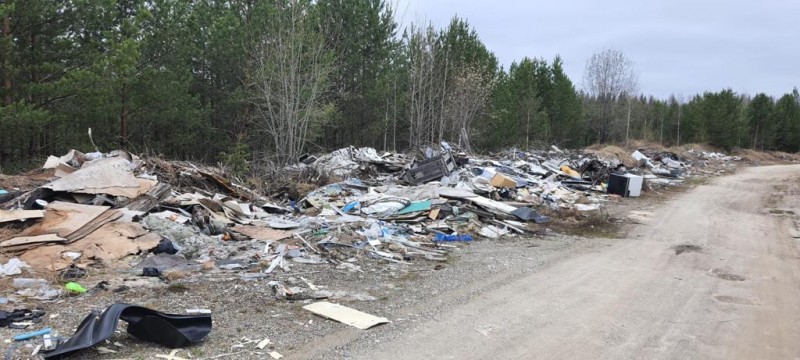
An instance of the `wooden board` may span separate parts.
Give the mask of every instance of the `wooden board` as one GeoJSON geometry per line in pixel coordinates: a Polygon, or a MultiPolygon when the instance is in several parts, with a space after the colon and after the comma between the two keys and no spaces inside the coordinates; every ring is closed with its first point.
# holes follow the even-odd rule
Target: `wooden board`
{"type": "Polygon", "coordinates": [[[39,218],[44,217],[44,212],[41,210],[0,210],[0,223],[29,219],[34,218],[39,218]]]}
{"type": "Polygon", "coordinates": [[[388,323],[388,319],[381,317],[377,317],[348,307],[323,301],[304,306],[303,308],[320,316],[334,320],[364,330],[379,324],[388,323]]]}

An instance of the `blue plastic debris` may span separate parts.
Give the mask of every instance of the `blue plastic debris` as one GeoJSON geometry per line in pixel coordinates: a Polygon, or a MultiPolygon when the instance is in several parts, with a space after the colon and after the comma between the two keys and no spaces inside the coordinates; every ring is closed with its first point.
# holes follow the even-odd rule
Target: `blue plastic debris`
{"type": "Polygon", "coordinates": [[[398,212],[397,211],[397,215],[401,215],[410,213],[423,211],[427,211],[431,209],[432,201],[430,200],[423,201],[413,202],[398,212]]]}
{"type": "Polygon", "coordinates": [[[459,241],[463,241],[467,242],[473,240],[472,236],[468,234],[454,235],[449,235],[438,233],[434,235],[436,236],[435,237],[434,241],[443,242],[459,241]]]}
{"type": "Polygon", "coordinates": [[[361,204],[357,201],[352,201],[344,206],[342,209],[343,212],[347,213],[351,211],[361,204]]]}
{"type": "Polygon", "coordinates": [[[46,334],[48,334],[53,330],[50,328],[46,328],[38,331],[22,334],[15,336],[14,339],[16,341],[22,341],[30,339],[35,337],[42,336],[46,334]]]}

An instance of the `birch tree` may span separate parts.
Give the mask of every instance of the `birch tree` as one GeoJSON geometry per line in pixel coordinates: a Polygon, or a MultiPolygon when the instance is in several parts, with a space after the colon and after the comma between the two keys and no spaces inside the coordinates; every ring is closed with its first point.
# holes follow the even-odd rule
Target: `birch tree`
{"type": "Polygon", "coordinates": [[[445,79],[436,75],[436,53],[438,49],[437,36],[431,25],[424,29],[411,26],[410,34],[406,38],[408,57],[408,103],[409,143],[412,149],[427,141],[432,141],[441,119],[441,107],[440,96],[445,79]]]}
{"type": "Polygon", "coordinates": [[[479,68],[471,67],[464,67],[457,72],[454,76],[452,85],[449,90],[447,101],[449,109],[447,110],[448,122],[451,126],[451,133],[453,137],[458,139],[458,145],[467,151],[471,151],[471,146],[469,137],[472,124],[486,105],[494,87],[494,82],[492,78],[487,79],[479,68]]]}
{"type": "Polygon", "coordinates": [[[247,88],[249,101],[252,107],[252,121],[272,144],[277,164],[287,164],[296,160],[303,152],[310,138],[310,133],[324,120],[327,106],[325,101],[329,88],[329,80],[332,69],[332,55],[326,50],[315,20],[311,1],[290,0],[277,3],[264,25],[267,29],[256,36],[252,46],[247,88]]]}
{"type": "MultiPolygon", "coordinates": [[[[585,92],[599,101],[599,114],[596,115],[594,127],[597,132],[597,141],[602,143],[609,140],[610,130],[613,118],[613,107],[616,100],[623,96],[628,97],[628,114],[630,109],[630,98],[637,87],[638,77],[635,71],[633,62],[620,51],[615,49],[607,49],[594,54],[587,60],[583,80],[585,92]]],[[[630,117],[627,115],[626,130],[630,125],[630,117]]]]}

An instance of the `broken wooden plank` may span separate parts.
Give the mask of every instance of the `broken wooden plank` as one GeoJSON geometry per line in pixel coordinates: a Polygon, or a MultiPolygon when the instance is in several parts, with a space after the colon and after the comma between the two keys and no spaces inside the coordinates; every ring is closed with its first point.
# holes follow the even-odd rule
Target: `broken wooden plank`
{"type": "Polygon", "coordinates": [[[225,190],[229,194],[235,197],[249,201],[251,200],[251,197],[245,194],[243,194],[234,187],[232,183],[228,180],[219,175],[204,171],[200,170],[197,170],[197,173],[211,180],[217,184],[221,188],[225,190]]]}
{"type": "Polygon", "coordinates": [[[0,210],[0,223],[14,221],[30,219],[35,218],[40,218],[44,217],[44,211],[40,210],[0,210]]]}
{"type": "Polygon", "coordinates": [[[168,196],[171,189],[170,185],[162,182],[160,182],[152,187],[151,189],[137,197],[125,206],[126,207],[131,210],[137,211],[148,212],[158,205],[166,196],[168,196]]]}
{"type": "Polygon", "coordinates": [[[382,317],[378,317],[350,308],[345,306],[323,301],[303,306],[303,308],[317,315],[337,321],[363,330],[368,329],[376,325],[391,322],[387,319],[382,317]]]}

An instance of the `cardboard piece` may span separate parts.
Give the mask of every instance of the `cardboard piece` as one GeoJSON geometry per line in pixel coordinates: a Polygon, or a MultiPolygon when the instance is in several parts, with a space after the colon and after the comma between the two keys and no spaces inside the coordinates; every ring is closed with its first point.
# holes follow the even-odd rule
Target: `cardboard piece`
{"type": "Polygon", "coordinates": [[[33,249],[27,251],[20,256],[21,259],[30,265],[33,269],[45,269],[51,271],[58,271],[68,267],[73,263],[71,259],[61,255],[69,249],[62,245],[50,245],[48,246],[43,246],[33,249]]]}
{"type": "Polygon", "coordinates": [[[514,180],[509,177],[499,173],[497,173],[492,179],[490,183],[493,186],[499,188],[516,188],[517,184],[514,180]]]}
{"type": "Polygon", "coordinates": [[[71,234],[67,236],[67,242],[70,243],[76,241],[93,232],[102,226],[107,223],[118,219],[122,217],[123,213],[117,210],[108,210],[87,224],[71,234]]]}
{"type": "Polygon", "coordinates": [[[42,168],[43,169],[55,169],[58,164],[60,163],[61,159],[58,157],[51,155],[50,154],[42,168]]]}
{"type": "Polygon", "coordinates": [[[83,259],[95,259],[108,261],[119,259],[125,256],[137,254],[151,249],[157,246],[161,239],[159,235],[154,233],[150,233],[146,230],[138,223],[111,222],[104,225],[92,233],[81,239],[67,246],[70,250],[83,253],[83,259]]]}
{"type": "Polygon", "coordinates": [[[303,308],[317,315],[327,318],[364,330],[368,329],[376,325],[391,322],[387,319],[382,317],[378,317],[347,307],[339,304],[335,304],[324,301],[303,306],[303,308]]]}
{"type": "Polygon", "coordinates": [[[39,247],[25,252],[19,257],[35,268],[57,271],[68,267],[73,261],[69,258],[61,255],[65,252],[75,252],[83,254],[78,261],[85,264],[95,260],[99,260],[108,262],[149,250],[157,246],[162,238],[157,234],[148,232],[139,223],[121,222],[112,222],[103,225],[95,231],[81,239],[69,244],[52,245],[39,247]]]}
{"type": "Polygon", "coordinates": [[[64,177],[76,171],[77,169],[71,166],[64,163],[58,163],[55,168],[55,171],[54,176],[59,177],[59,178],[64,177]]]}

